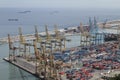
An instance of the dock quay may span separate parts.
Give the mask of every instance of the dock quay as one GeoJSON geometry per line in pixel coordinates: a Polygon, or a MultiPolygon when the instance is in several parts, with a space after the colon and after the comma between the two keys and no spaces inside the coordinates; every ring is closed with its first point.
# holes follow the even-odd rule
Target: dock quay
{"type": "MultiPolygon", "coordinates": [[[[115,40],[110,40],[112,39],[110,36],[108,41],[103,40],[105,39],[105,35],[109,36],[110,34],[113,37],[113,34],[108,33],[102,30],[102,28],[98,27],[98,23],[97,25],[95,18],[94,20],[94,25],[89,24],[88,26],[83,26],[82,23],[76,28],[69,28],[59,31],[55,25],[54,35],[50,33],[46,25],[45,27],[45,31],[43,35],[41,36],[38,32],[37,27],[35,27],[35,32],[32,36],[31,40],[29,42],[29,37],[27,41],[25,36],[22,34],[22,30],[23,29],[19,28],[19,37],[18,35],[19,40],[17,46],[15,44],[10,35],[9,33],[7,38],[9,49],[9,55],[6,59],[5,57],[4,60],[38,77],[42,80],[99,80],[104,78],[102,77],[111,77],[115,75],[116,74],[120,74],[120,38],[119,27],[115,29],[114,28],[115,32],[114,36],[116,36],[115,40]],[[71,39],[69,39],[65,36],[69,34],[76,35],[78,35],[80,39],[74,42],[79,42],[79,46],[78,46],[67,48],[67,43],[69,43],[72,45],[71,39]]],[[[105,28],[105,23],[104,26],[105,28]]]]}
{"type": "Polygon", "coordinates": [[[22,69],[34,75],[35,75],[35,70],[32,70],[36,68],[33,66],[36,66],[31,63],[28,63],[27,61],[20,59],[17,58],[15,62],[8,61],[10,60],[7,58],[3,58],[3,60],[4,60],[22,69]],[[20,63],[21,61],[21,65],[20,63]],[[30,67],[31,67],[31,68],[30,69],[30,67]]]}

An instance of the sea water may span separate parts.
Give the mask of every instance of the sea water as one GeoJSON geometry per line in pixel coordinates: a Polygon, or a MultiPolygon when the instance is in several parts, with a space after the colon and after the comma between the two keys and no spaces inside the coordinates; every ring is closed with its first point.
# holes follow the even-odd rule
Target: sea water
{"type": "MultiPolygon", "coordinates": [[[[98,10],[94,10],[74,9],[56,9],[36,8],[0,8],[0,38],[5,37],[7,37],[7,34],[16,35],[18,35],[18,27],[22,27],[23,34],[33,34],[34,32],[34,26],[37,25],[38,27],[38,32],[45,31],[44,26],[47,25],[49,30],[53,30],[54,28],[54,24],[57,24],[59,29],[64,28],[70,27],[79,26],[80,22],[83,22],[83,24],[88,24],[88,18],[91,17],[91,18],[96,17],[97,21],[100,22],[104,22],[106,19],[111,20],[116,20],[120,19],[120,15],[118,10],[98,10]],[[9,19],[18,19],[18,21],[9,21],[9,19]],[[30,12],[24,13],[19,13],[27,10],[31,11],[30,12]]],[[[8,44],[3,44],[5,45],[0,45],[0,80],[37,80],[39,79],[30,74],[18,68],[13,65],[6,62],[2,60],[3,58],[8,56],[9,53],[8,44]]],[[[67,45],[70,47],[79,46],[80,42],[80,37],[78,36],[71,36],[68,38],[72,39],[72,42],[68,42],[71,43],[67,45]]]]}

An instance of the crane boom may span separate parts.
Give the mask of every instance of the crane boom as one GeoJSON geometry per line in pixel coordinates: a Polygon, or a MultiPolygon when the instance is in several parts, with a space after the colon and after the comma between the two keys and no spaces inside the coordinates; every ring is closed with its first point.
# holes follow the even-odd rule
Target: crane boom
{"type": "Polygon", "coordinates": [[[25,43],[25,40],[22,34],[22,30],[20,26],[19,29],[19,33],[20,43],[23,44],[25,43]]]}
{"type": "Polygon", "coordinates": [[[61,38],[59,36],[59,32],[57,26],[58,25],[54,25],[56,38],[57,39],[61,38]]]}
{"type": "Polygon", "coordinates": [[[37,26],[35,26],[35,35],[37,42],[39,40],[38,29],[37,31],[37,26]]]}
{"type": "Polygon", "coordinates": [[[48,42],[51,38],[50,35],[48,31],[47,25],[45,25],[45,26],[46,38],[48,42]]]}
{"type": "Polygon", "coordinates": [[[9,49],[13,49],[12,42],[11,41],[10,34],[8,34],[8,37],[9,49]]]}

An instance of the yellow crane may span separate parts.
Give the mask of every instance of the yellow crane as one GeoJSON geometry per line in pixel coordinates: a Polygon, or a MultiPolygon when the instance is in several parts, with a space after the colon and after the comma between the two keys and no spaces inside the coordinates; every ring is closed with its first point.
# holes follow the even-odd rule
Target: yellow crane
{"type": "Polygon", "coordinates": [[[41,52],[38,48],[37,46],[37,42],[35,39],[34,44],[34,51],[36,59],[36,72],[40,77],[43,76],[45,80],[49,80],[48,77],[49,76],[48,73],[48,68],[47,57],[45,51],[45,45],[41,45],[41,52]]]}
{"type": "Polygon", "coordinates": [[[20,26],[19,28],[19,34],[20,42],[21,44],[25,44],[26,41],[25,40],[22,34],[22,30],[20,26]]]}
{"type": "Polygon", "coordinates": [[[13,49],[13,44],[11,40],[10,34],[8,34],[8,37],[9,49],[13,49]]]}
{"type": "Polygon", "coordinates": [[[49,55],[49,63],[50,61],[49,68],[50,72],[49,73],[49,77],[53,76],[52,75],[52,71],[53,61],[52,56],[53,58],[52,53],[52,46],[51,37],[48,31],[48,28],[46,24],[45,26],[46,38],[45,50],[47,50],[44,52],[47,52],[45,53],[49,55]]]}
{"type": "Polygon", "coordinates": [[[33,44],[26,42],[26,41],[23,35],[22,34],[22,30],[20,26],[19,29],[19,33],[20,45],[20,51],[21,53],[21,49],[22,49],[24,53],[23,56],[23,57],[28,58],[29,56],[28,55],[30,55],[30,46],[33,46],[33,44]],[[29,47],[29,51],[28,49],[29,53],[28,51],[29,54],[27,55],[27,47],[29,47]],[[24,48],[21,48],[21,44],[23,47],[24,48]]]}
{"type": "Polygon", "coordinates": [[[57,74],[56,65],[54,59],[53,52],[54,50],[54,46],[53,45],[55,44],[56,40],[56,39],[49,34],[47,26],[45,26],[46,37],[46,41],[45,48],[46,52],[45,50],[46,54],[50,55],[48,56],[49,62],[49,66],[48,64],[50,72],[49,71],[50,76],[49,74],[49,79],[47,80],[56,80],[57,78],[57,74]],[[53,41],[53,42],[52,43],[52,41],[53,41]],[[55,42],[54,42],[54,41],[55,41],[55,42]]]}
{"type": "Polygon", "coordinates": [[[44,66],[42,64],[42,55],[41,57],[40,52],[37,47],[37,43],[35,39],[33,43],[34,48],[34,52],[36,61],[36,72],[39,76],[40,74],[40,72],[44,66]]]}
{"type": "Polygon", "coordinates": [[[53,73],[52,68],[53,68],[52,65],[53,65],[52,62],[52,54],[51,56],[52,52],[51,48],[52,44],[51,41],[51,37],[48,31],[47,25],[45,25],[46,38],[44,39],[41,38],[38,34],[37,28],[35,25],[35,33],[36,41],[34,43],[35,47],[34,45],[34,49],[36,54],[35,54],[38,62],[39,63],[38,67],[38,71],[41,76],[42,74],[40,73],[44,73],[44,76],[45,80],[50,80],[50,77],[52,77],[52,71],[53,73]],[[40,47],[37,48],[36,44],[37,46],[36,40],[39,44],[40,42],[40,47]],[[37,52],[42,52],[40,53],[36,53],[37,52]],[[40,48],[39,50],[37,49],[40,48]],[[38,57],[39,55],[39,58],[37,58],[38,57]]]}
{"type": "Polygon", "coordinates": [[[39,43],[39,51],[41,49],[41,45],[44,43],[43,40],[39,35],[38,30],[36,25],[35,27],[35,35],[37,43],[39,43]]]}
{"type": "Polygon", "coordinates": [[[56,24],[54,27],[55,27],[55,32],[54,30],[55,34],[55,40],[56,38],[55,49],[57,45],[60,49],[60,51],[64,51],[66,48],[66,40],[67,40],[64,36],[60,34],[60,30],[59,32],[56,24]]]}
{"type": "Polygon", "coordinates": [[[18,48],[14,46],[12,41],[11,40],[10,34],[8,34],[8,38],[9,48],[9,59],[10,61],[14,61],[17,53],[16,52],[16,51],[18,48]]]}
{"type": "Polygon", "coordinates": [[[48,31],[48,29],[47,25],[45,25],[45,29],[46,35],[46,41],[50,41],[51,39],[51,37],[48,31]]]}
{"type": "Polygon", "coordinates": [[[37,47],[37,43],[35,39],[33,43],[34,47],[35,55],[36,59],[41,59],[40,54],[40,52],[37,47]]]}
{"type": "Polygon", "coordinates": [[[37,42],[40,42],[41,44],[42,40],[42,39],[39,35],[38,30],[36,25],[35,27],[35,35],[37,42]]]}
{"type": "Polygon", "coordinates": [[[81,35],[80,40],[80,44],[81,46],[85,46],[86,44],[86,46],[90,44],[90,37],[91,37],[88,31],[86,29],[85,31],[81,22],[80,24],[80,30],[81,34],[80,37],[81,35]]]}
{"type": "Polygon", "coordinates": [[[56,49],[58,45],[59,48],[57,50],[61,50],[62,48],[62,43],[61,39],[59,35],[60,35],[58,29],[57,30],[57,25],[53,26],[55,27],[55,32],[54,30],[55,34],[55,49],[56,49]]]}

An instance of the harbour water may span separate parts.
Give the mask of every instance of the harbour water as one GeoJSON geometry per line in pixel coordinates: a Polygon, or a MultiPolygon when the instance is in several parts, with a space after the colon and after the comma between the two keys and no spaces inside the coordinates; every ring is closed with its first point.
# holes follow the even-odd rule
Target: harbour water
{"type": "MultiPolygon", "coordinates": [[[[44,31],[44,25],[47,24],[49,29],[49,30],[53,30],[54,27],[53,26],[54,24],[58,24],[59,29],[62,28],[70,27],[74,26],[78,26],[80,22],[84,22],[82,23],[87,24],[88,22],[88,18],[91,17],[97,17],[99,23],[99,21],[104,21],[106,19],[111,20],[120,19],[120,15],[118,11],[111,13],[107,13],[106,11],[102,10],[100,10],[104,12],[99,13],[100,11],[96,13],[95,14],[95,10],[91,11],[87,10],[73,10],[67,9],[69,10],[56,9],[48,10],[50,9],[26,9],[32,11],[29,13],[24,14],[16,13],[22,10],[27,10],[25,9],[10,9],[2,8],[4,9],[0,9],[0,17],[1,15],[0,22],[0,38],[2,37],[6,37],[9,32],[12,35],[18,35],[18,27],[22,27],[24,35],[25,34],[26,34],[34,33],[34,25],[38,25],[39,32],[40,31],[44,31]],[[17,18],[18,20],[17,22],[11,21],[13,22],[9,22],[8,19],[10,18],[17,18]],[[56,11],[57,10],[57,12],[53,12],[56,11]]],[[[28,73],[6,62],[2,60],[3,58],[8,56],[9,51],[8,49],[8,45],[6,44],[2,45],[0,45],[0,79],[3,80],[39,80],[39,79],[28,73]]],[[[81,38],[77,36],[71,37],[71,36],[69,37],[73,39],[72,44],[73,45],[67,45],[71,47],[78,46],[79,46],[80,42],[79,39],[81,38]]],[[[111,12],[113,12],[112,11],[108,11],[111,12]]]]}

